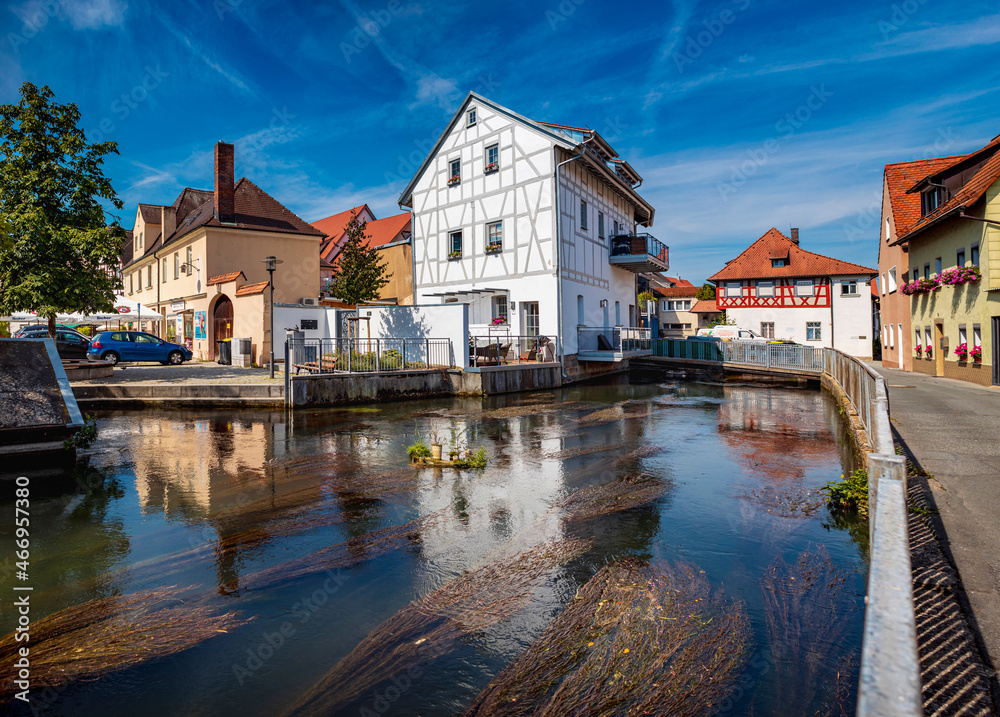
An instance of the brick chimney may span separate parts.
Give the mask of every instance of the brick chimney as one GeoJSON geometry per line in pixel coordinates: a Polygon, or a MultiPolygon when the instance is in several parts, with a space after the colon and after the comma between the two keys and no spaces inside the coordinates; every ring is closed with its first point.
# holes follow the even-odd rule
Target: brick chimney
{"type": "Polygon", "coordinates": [[[214,210],[216,218],[222,223],[235,223],[234,166],[234,146],[220,141],[215,145],[214,156],[214,210]]]}
{"type": "Polygon", "coordinates": [[[795,245],[799,245],[799,228],[791,228],[791,240],[795,245]]]}

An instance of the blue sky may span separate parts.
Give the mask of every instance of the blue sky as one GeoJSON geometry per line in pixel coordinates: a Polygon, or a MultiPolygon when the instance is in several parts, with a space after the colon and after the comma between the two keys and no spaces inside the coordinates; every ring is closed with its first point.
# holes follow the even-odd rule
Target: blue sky
{"type": "Polygon", "coordinates": [[[59,101],[78,103],[89,138],[117,140],[121,155],[108,161],[107,171],[126,206],[122,222],[130,227],[137,202],[170,203],[183,185],[211,189],[211,146],[220,139],[236,143],[236,176],[246,175],[309,222],[366,201],[380,218],[396,212],[398,194],[469,89],[534,119],[596,128],[645,177],[641,192],[657,209],[652,233],[671,247],[671,273],[700,282],[771,227],[800,227],[803,248],[872,266],[876,264],[882,169],[885,163],[971,151],[1000,132],[999,10],[994,2],[925,0],[814,3],[744,0],[611,3],[594,0],[547,0],[493,4],[344,0],[323,4],[262,0],[184,0],[155,4],[130,0],[29,0],[7,4],[0,13],[0,103],[15,102],[22,81],[51,85],[59,101]]]}

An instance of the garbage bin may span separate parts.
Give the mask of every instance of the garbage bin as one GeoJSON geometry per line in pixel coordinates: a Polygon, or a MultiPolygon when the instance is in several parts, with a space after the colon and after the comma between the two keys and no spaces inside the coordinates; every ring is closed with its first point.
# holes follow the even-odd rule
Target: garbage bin
{"type": "Polygon", "coordinates": [[[217,363],[221,365],[231,365],[232,361],[231,350],[231,342],[228,340],[217,340],[218,350],[218,359],[217,363]]]}

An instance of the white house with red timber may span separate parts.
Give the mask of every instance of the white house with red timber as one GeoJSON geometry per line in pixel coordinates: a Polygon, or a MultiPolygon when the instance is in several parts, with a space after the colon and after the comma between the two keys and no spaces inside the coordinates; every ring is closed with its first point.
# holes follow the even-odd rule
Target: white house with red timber
{"type": "Polygon", "coordinates": [[[798,229],[792,229],[790,238],[773,227],[709,280],[717,285],[717,308],[726,312],[726,318],[740,327],[752,330],[767,338],[784,339],[815,347],[832,347],[854,356],[869,358],[872,354],[872,298],[870,285],[878,270],[805,251],[799,246],[798,229]]]}

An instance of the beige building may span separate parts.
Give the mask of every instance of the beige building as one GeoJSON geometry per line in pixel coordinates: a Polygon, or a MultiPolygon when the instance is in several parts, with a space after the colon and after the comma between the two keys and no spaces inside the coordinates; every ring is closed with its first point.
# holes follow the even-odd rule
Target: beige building
{"type": "Polygon", "coordinates": [[[251,337],[253,362],[263,364],[270,351],[268,274],[262,260],[271,255],[282,261],[274,275],[274,302],[295,304],[315,300],[320,280],[320,231],[311,226],[245,177],[234,183],[234,146],[220,142],[215,147],[214,192],[185,188],[171,206],[139,204],[134,225],[123,248],[122,269],[125,296],[161,313],[165,319],[145,327],[164,338],[188,345],[197,359],[214,360],[217,356],[216,340],[238,337],[251,337]]]}
{"type": "Polygon", "coordinates": [[[694,285],[686,280],[669,277],[663,277],[666,286],[653,287],[652,292],[658,296],[659,308],[660,336],[667,338],[681,338],[694,335],[699,327],[699,316],[693,313],[692,309],[697,302],[696,296],[700,287],[694,285]]]}

